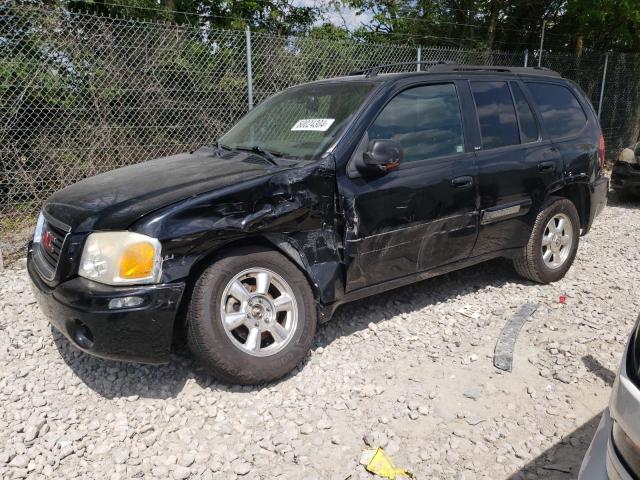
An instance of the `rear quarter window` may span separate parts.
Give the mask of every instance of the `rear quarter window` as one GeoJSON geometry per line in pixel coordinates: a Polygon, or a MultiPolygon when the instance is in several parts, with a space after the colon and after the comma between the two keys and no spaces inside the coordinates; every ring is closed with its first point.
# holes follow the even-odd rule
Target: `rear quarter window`
{"type": "Polygon", "coordinates": [[[587,117],[582,107],[573,92],[565,86],[554,84],[535,82],[526,82],[527,87],[540,111],[544,125],[550,137],[555,139],[575,135],[579,133],[585,126],[587,122],[587,117]]]}

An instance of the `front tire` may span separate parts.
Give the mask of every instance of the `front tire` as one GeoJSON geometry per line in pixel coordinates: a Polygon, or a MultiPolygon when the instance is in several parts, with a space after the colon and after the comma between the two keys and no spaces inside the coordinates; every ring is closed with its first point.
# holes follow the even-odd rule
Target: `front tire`
{"type": "Polygon", "coordinates": [[[580,223],[578,214],[574,204],[570,200],[563,198],[553,198],[538,214],[528,242],[524,248],[522,256],[513,260],[516,271],[523,277],[536,282],[545,284],[557,281],[563,278],[573,263],[578,248],[580,233],[580,223]]]}
{"type": "Polygon", "coordinates": [[[217,378],[227,383],[248,384],[259,384],[279,379],[295,368],[307,354],[313,342],[317,322],[314,298],[307,280],[300,270],[280,253],[262,247],[245,247],[232,250],[206,268],[195,283],[187,314],[187,342],[194,356],[217,378]]]}

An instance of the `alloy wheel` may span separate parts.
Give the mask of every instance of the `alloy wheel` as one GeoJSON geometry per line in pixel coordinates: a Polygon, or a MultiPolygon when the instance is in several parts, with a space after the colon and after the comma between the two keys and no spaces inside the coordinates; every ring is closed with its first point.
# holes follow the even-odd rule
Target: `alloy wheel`
{"type": "Polygon", "coordinates": [[[573,243],[573,227],[570,219],[565,213],[556,213],[548,222],[544,230],[541,245],[542,257],[546,266],[551,269],[556,269],[561,267],[567,260],[570,254],[573,243]]]}
{"type": "Polygon", "coordinates": [[[291,340],[296,330],[298,319],[298,310],[294,294],[290,286],[281,276],[270,270],[262,268],[252,268],[240,272],[229,281],[223,292],[220,310],[224,330],[235,346],[247,354],[255,356],[269,356],[281,351],[291,340]]]}

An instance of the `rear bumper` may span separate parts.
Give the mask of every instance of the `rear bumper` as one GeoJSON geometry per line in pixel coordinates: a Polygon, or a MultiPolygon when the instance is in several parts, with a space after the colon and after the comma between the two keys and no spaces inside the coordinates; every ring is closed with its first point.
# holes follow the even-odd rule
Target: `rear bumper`
{"type": "Polygon", "coordinates": [[[593,184],[593,190],[591,196],[591,207],[590,211],[594,212],[593,214],[593,218],[600,214],[605,207],[607,203],[607,196],[609,188],[609,179],[603,176],[596,180],[593,184]]]}
{"type": "Polygon", "coordinates": [[[617,162],[613,168],[611,178],[611,184],[613,189],[623,191],[628,191],[634,193],[640,193],[640,169],[633,168],[630,164],[622,162],[617,162]]]}
{"type": "Polygon", "coordinates": [[[40,306],[52,325],[64,335],[79,349],[87,353],[104,358],[145,363],[167,363],[170,355],[174,323],[185,284],[179,283],[159,285],[116,287],[104,285],[79,277],[73,278],[51,289],[41,279],[35,269],[29,252],[27,266],[33,292],[40,306]],[[109,309],[109,303],[111,299],[130,296],[139,297],[143,299],[139,306],[132,308],[109,309]]]}
{"type": "Polygon", "coordinates": [[[590,202],[589,217],[587,225],[582,234],[586,234],[590,229],[596,216],[598,216],[606,206],[609,187],[609,180],[606,176],[601,176],[590,185],[590,202]]]}

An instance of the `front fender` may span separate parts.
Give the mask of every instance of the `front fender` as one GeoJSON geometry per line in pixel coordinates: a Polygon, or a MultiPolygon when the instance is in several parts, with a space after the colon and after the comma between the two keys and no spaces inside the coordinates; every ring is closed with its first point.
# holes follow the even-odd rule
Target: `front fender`
{"type": "Polygon", "coordinates": [[[193,269],[204,261],[208,261],[223,249],[236,245],[267,242],[290,258],[308,277],[319,302],[325,304],[334,302],[343,289],[339,239],[336,230],[334,201],[335,197],[335,164],[332,157],[311,165],[279,172],[273,175],[194,197],[166,207],[143,218],[132,226],[131,230],[158,238],[162,242],[163,270],[162,283],[178,281],[191,276],[193,269]]]}

